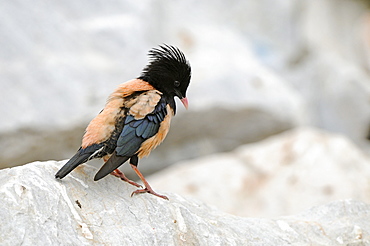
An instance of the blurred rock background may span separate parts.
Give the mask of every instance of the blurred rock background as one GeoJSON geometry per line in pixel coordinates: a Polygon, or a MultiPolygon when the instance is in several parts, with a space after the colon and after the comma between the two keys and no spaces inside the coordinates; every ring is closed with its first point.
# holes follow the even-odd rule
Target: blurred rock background
{"type": "MultiPolygon", "coordinates": [[[[369,166],[370,107],[370,0],[322,0],[300,1],[296,0],[212,1],[125,0],[57,1],[36,0],[31,2],[17,0],[3,2],[0,6],[0,110],[0,168],[23,164],[36,160],[60,160],[70,158],[78,148],[86,125],[103,107],[107,97],[118,84],[138,76],[147,62],[147,50],[163,43],[176,45],[184,52],[192,65],[193,75],[188,94],[190,109],[186,112],[180,106],[167,140],[145,160],[139,166],[147,175],[179,161],[202,157],[193,162],[215,158],[211,154],[223,152],[233,155],[235,149],[250,148],[244,144],[253,143],[275,135],[284,143],[286,136],[279,133],[299,127],[300,136],[332,133],[341,135],[353,150],[362,154],[362,166],[369,166]]],[[[320,137],[303,138],[303,149],[324,146],[320,137]]],[[[316,160],[308,162],[320,169],[321,163],[333,158],[322,148],[316,160]]],[[[281,153],[281,148],[269,149],[262,145],[260,158],[281,153]]],[[[291,212],[287,205],[280,204],[282,210],[267,210],[265,216],[291,212]]],[[[211,166],[207,174],[205,170],[199,179],[211,176],[213,170],[211,166]]],[[[277,159],[268,159],[256,167],[267,165],[277,159]]],[[[350,192],[343,195],[367,200],[350,192]]],[[[330,184],[326,192],[331,195],[335,185],[330,184]]],[[[253,206],[257,208],[264,202],[257,199],[253,206]]],[[[226,211],[234,212],[234,205],[227,205],[226,211]]],[[[358,175],[369,175],[359,167],[358,175]]],[[[225,159],[224,169],[233,164],[225,159]]],[[[313,199],[310,206],[324,201],[313,199]]],[[[278,169],[272,168],[274,175],[279,175],[278,169]]],[[[336,153],[336,143],[330,147],[336,153]]],[[[346,157],[346,147],[340,152],[346,157]]],[[[328,171],[324,177],[336,174],[328,171]]],[[[297,188],[297,194],[306,191],[297,188]]],[[[316,181],[308,180],[307,186],[316,181]]],[[[241,215],[251,215],[244,211],[241,215]]],[[[350,161],[344,165],[352,166],[350,161]]]]}

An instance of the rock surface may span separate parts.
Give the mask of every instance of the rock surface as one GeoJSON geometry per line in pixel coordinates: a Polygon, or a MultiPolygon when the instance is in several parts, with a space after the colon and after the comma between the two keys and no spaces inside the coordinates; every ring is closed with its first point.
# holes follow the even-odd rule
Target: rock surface
{"type": "Polygon", "coordinates": [[[182,162],[172,166],[149,177],[150,183],[156,187],[177,193],[183,196],[196,198],[208,204],[213,205],[226,212],[241,216],[247,216],[270,217],[293,214],[316,205],[323,204],[334,200],[351,198],[360,200],[370,203],[370,158],[348,139],[342,136],[325,132],[314,128],[299,128],[256,143],[245,145],[233,151],[182,162]]]}
{"type": "Polygon", "coordinates": [[[271,219],[246,218],[229,215],[191,199],[185,199],[173,193],[164,193],[170,197],[169,202],[147,194],[130,197],[133,187],[113,177],[108,177],[98,182],[93,182],[92,178],[97,169],[84,164],[62,181],[54,180],[54,174],[65,162],[39,162],[0,171],[0,218],[2,222],[0,228],[0,245],[7,245],[338,245],[345,244],[365,245],[370,244],[370,205],[352,200],[338,201],[316,207],[294,216],[271,219]]]}

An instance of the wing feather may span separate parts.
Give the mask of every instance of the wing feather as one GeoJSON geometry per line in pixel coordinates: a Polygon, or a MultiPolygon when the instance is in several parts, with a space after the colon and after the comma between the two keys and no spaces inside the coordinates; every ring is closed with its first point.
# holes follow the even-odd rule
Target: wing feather
{"type": "Polygon", "coordinates": [[[129,110],[125,120],[122,131],[117,141],[116,149],[111,157],[101,168],[96,175],[96,180],[101,178],[107,175],[117,168],[134,155],[136,155],[144,142],[158,133],[161,123],[167,114],[167,109],[166,107],[167,103],[164,97],[162,97],[160,92],[154,91],[144,92],[136,98],[136,103],[132,105],[135,106],[135,110],[129,110]],[[147,115],[142,115],[144,111],[147,115]],[[153,110],[149,110],[150,106],[153,110]],[[156,101],[156,104],[152,103],[156,101]]]}

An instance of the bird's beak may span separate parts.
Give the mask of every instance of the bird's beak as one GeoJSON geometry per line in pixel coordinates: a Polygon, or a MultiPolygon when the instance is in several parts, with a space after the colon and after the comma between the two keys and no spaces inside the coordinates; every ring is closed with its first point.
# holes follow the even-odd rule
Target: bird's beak
{"type": "Polygon", "coordinates": [[[185,108],[188,109],[188,101],[186,97],[185,97],[181,99],[180,99],[185,108]]]}

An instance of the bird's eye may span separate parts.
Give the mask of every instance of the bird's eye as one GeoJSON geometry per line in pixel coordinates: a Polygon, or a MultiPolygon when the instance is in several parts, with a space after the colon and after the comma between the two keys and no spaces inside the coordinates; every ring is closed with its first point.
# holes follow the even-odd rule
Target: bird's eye
{"type": "Polygon", "coordinates": [[[180,82],[178,81],[174,81],[174,85],[175,87],[179,87],[180,86],[180,82]]]}

